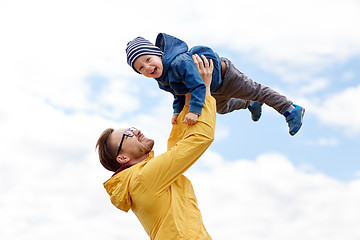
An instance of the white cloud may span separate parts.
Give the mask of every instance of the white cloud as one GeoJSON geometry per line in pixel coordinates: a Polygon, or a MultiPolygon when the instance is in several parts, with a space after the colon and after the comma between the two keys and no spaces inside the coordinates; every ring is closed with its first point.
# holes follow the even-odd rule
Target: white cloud
{"type": "Polygon", "coordinates": [[[325,124],[336,127],[342,127],[346,133],[350,135],[357,135],[360,131],[360,112],[356,110],[360,102],[360,86],[359,86],[346,89],[335,94],[329,96],[321,102],[314,104],[309,105],[309,109],[325,124]]]}
{"type": "MultiPolygon", "coordinates": [[[[2,134],[0,153],[2,157],[0,161],[0,187],[1,191],[0,208],[4,217],[0,219],[0,223],[3,227],[0,235],[0,239],[53,239],[76,238],[98,239],[105,237],[111,239],[142,239],[147,234],[138,230],[141,226],[131,214],[119,218],[115,209],[111,205],[102,186],[102,182],[111,175],[104,170],[99,162],[95,152],[95,143],[101,132],[108,127],[118,127],[125,123],[110,121],[95,115],[88,115],[80,113],[66,114],[61,110],[53,108],[40,98],[11,87],[1,89],[0,102],[12,101],[12,105],[0,104],[0,130],[2,134]],[[121,232],[117,226],[121,224],[130,224],[126,229],[135,231],[134,238],[127,238],[129,231],[121,232]],[[108,228],[108,222],[116,224],[108,228]]],[[[167,138],[159,134],[163,138],[167,138]]]]}
{"type": "Polygon", "coordinates": [[[320,78],[318,79],[311,79],[311,81],[309,81],[309,83],[299,89],[299,93],[302,94],[306,94],[318,92],[318,91],[323,90],[328,86],[328,80],[324,78],[320,78]]]}
{"type": "Polygon", "coordinates": [[[131,10],[131,5],[108,0],[101,3],[94,1],[10,1],[3,3],[0,16],[0,27],[5,34],[2,40],[1,51],[4,58],[0,60],[8,76],[36,92],[46,93],[58,102],[65,93],[62,103],[68,105],[66,99],[79,99],[77,88],[86,89],[80,79],[93,72],[105,72],[111,76],[117,75],[127,78],[132,71],[125,62],[125,44],[134,37],[140,34],[154,42],[157,33],[162,31],[171,33],[193,44],[208,44],[212,46],[227,46],[244,54],[249,61],[255,61],[265,68],[282,75],[285,78],[300,78],[302,74],[309,74],[323,69],[331,64],[358,55],[360,51],[360,34],[351,26],[360,20],[358,15],[359,3],[351,0],[343,1],[338,0],[326,1],[304,1],[300,4],[292,1],[277,0],[272,2],[228,1],[222,5],[206,1],[189,1],[185,4],[177,5],[177,12],[171,2],[161,1],[151,6],[141,1],[137,3],[136,15],[131,10]],[[158,22],[151,28],[145,27],[144,20],[149,12],[156,12],[160,10],[162,14],[151,14],[151,22],[158,22]],[[165,22],[164,19],[173,19],[165,22]],[[157,8],[160,4],[162,10],[157,8]]]}
{"type": "Polygon", "coordinates": [[[307,141],[306,144],[311,145],[321,146],[324,147],[331,146],[335,146],[339,144],[339,140],[333,137],[329,138],[325,138],[324,137],[317,139],[313,140],[313,139],[307,141]]]}
{"type": "MultiPolygon", "coordinates": [[[[360,232],[356,224],[359,222],[360,210],[358,205],[360,193],[360,180],[353,180],[349,182],[341,182],[317,172],[306,173],[296,168],[281,154],[262,154],[254,161],[244,160],[229,162],[209,150],[202,158],[187,174],[193,183],[206,227],[214,239],[234,239],[243,238],[255,240],[259,239],[319,239],[336,240],[341,238],[354,240],[360,237],[360,232]]],[[[59,163],[50,158],[41,157],[35,161],[28,163],[21,159],[14,159],[20,162],[17,169],[1,167],[3,188],[0,203],[3,215],[8,217],[0,219],[3,228],[0,234],[1,239],[43,239],[85,238],[90,240],[102,238],[113,239],[147,239],[146,234],[141,225],[132,213],[125,213],[112,206],[102,184],[111,174],[99,165],[95,152],[89,152],[80,159],[59,163]]]]}
{"type": "Polygon", "coordinates": [[[360,181],[356,180],[346,183],[335,180],[317,172],[308,173],[296,168],[281,154],[268,154],[260,155],[256,161],[241,160],[233,162],[227,162],[219,156],[207,153],[202,159],[199,167],[187,174],[192,181],[195,189],[206,226],[214,239],[295,239],[356,239],[360,237],[360,232],[356,225],[360,218],[360,209],[357,203],[360,199],[360,181]],[[211,168],[206,171],[201,170],[203,164],[209,165],[205,162],[214,157],[218,160],[211,160],[211,168]]]}
{"type": "Polygon", "coordinates": [[[343,81],[347,81],[354,80],[355,74],[353,71],[347,71],[342,74],[342,79],[343,81]]]}
{"type": "Polygon", "coordinates": [[[218,123],[216,128],[215,135],[217,141],[220,141],[227,138],[229,135],[230,137],[230,129],[226,126],[219,124],[218,123]]]}
{"type": "Polygon", "coordinates": [[[293,1],[278,0],[270,2],[264,1],[260,2],[256,1],[231,1],[220,5],[216,3],[208,3],[204,1],[196,1],[200,5],[207,5],[206,11],[200,11],[192,23],[196,26],[209,26],[208,28],[197,29],[191,38],[201,36],[201,41],[228,46],[231,50],[238,49],[242,54],[246,53],[246,60],[255,61],[264,68],[276,73],[288,80],[302,80],[304,75],[309,77],[311,74],[330,66],[335,63],[358,55],[360,51],[360,35],[358,31],[354,31],[353,23],[359,21],[358,11],[360,7],[358,1],[341,1],[337,0],[327,1],[315,1],[307,0],[300,3],[293,1]],[[209,21],[208,15],[219,16],[209,21]],[[214,34],[214,30],[214,26],[218,34],[214,34]]]}
{"type": "MultiPolygon", "coordinates": [[[[109,5],[88,1],[24,1],[20,4],[13,2],[6,2],[0,11],[0,29],[5,33],[0,48],[1,52],[0,61],[3,70],[1,78],[35,95],[41,96],[55,106],[77,111],[98,111],[106,114],[106,107],[111,108],[112,112],[119,115],[139,107],[135,97],[140,87],[129,82],[130,69],[126,64],[123,48],[120,39],[123,32],[119,30],[117,16],[122,15],[109,5]],[[98,74],[108,81],[96,102],[89,102],[89,98],[93,97],[85,78],[98,74]],[[129,100],[125,105],[125,99],[129,100]]],[[[131,76],[136,77],[132,72],[131,76]]]]}

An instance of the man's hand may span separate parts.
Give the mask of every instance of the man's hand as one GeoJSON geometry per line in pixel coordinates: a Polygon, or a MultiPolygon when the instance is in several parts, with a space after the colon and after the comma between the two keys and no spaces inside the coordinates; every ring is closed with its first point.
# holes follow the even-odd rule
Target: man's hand
{"type": "Polygon", "coordinates": [[[190,112],[188,113],[187,113],[183,121],[184,124],[192,125],[196,123],[198,118],[198,114],[190,112]]]}
{"type": "Polygon", "coordinates": [[[193,60],[198,70],[200,75],[204,82],[206,86],[206,94],[211,96],[210,87],[212,79],[213,68],[214,68],[212,59],[210,59],[210,63],[203,54],[202,56],[201,54],[202,60],[197,54],[193,54],[195,55],[192,55],[193,60]]]}

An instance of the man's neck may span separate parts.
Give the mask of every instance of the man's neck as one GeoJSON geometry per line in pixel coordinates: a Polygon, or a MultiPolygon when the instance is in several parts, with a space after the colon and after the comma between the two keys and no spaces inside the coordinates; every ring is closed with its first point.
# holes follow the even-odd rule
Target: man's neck
{"type": "Polygon", "coordinates": [[[145,154],[142,156],[135,159],[131,159],[128,163],[132,166],[140,162],[141,162],[150,156],[150,153],[146,153],[148,154],[145,154]]]}
{"type": "Polygon", "coordinates": [[[141,157],[136,159],[132,159],[128,162],[122,165],[112,176],[114,176],[118,173],[134,165],[135,165],[140,162],[144,160],[150,156],[151,152],[147,154],[146,153],[143,157],[142,155],[141,157]]]}

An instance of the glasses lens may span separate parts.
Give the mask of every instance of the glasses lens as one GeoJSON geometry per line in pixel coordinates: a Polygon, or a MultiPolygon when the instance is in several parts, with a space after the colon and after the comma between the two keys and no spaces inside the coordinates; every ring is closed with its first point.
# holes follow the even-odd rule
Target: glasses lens
{"type": "Polygon", "coordinates": [[[130,129],[125,131],[123,135],[122,140],[120,142],[118,150],[116,156],[118,155],[121,149],[123,142],[125,136],[129,137],[133,137],[135,135],[134,132],[136,130],[138,130],[136,128],[132,127],[130,129]]]}
{"type": "Polygon", "coordinates": [[[135,136],[134,135],[134,131],[138,129],[131,127],[133,128],[131,128],[123,133],[125,134],[125,135],[129,137],[135,136]]]}

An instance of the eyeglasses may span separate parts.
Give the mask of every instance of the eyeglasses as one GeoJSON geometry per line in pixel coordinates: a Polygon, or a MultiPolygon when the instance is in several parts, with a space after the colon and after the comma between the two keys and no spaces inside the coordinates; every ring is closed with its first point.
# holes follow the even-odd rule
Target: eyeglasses
{"type": "Polygon", "coordinates": [[[125,138],[125,136],[129,137],[133,137],[135,135],[134,132],[134,131],[138,130],[136,128],[132,127],[130,128],[124,132],[123,136],[118,149],[117,152],[116,156],[118,156],[122,146],[124,138],[125,138]]]}

